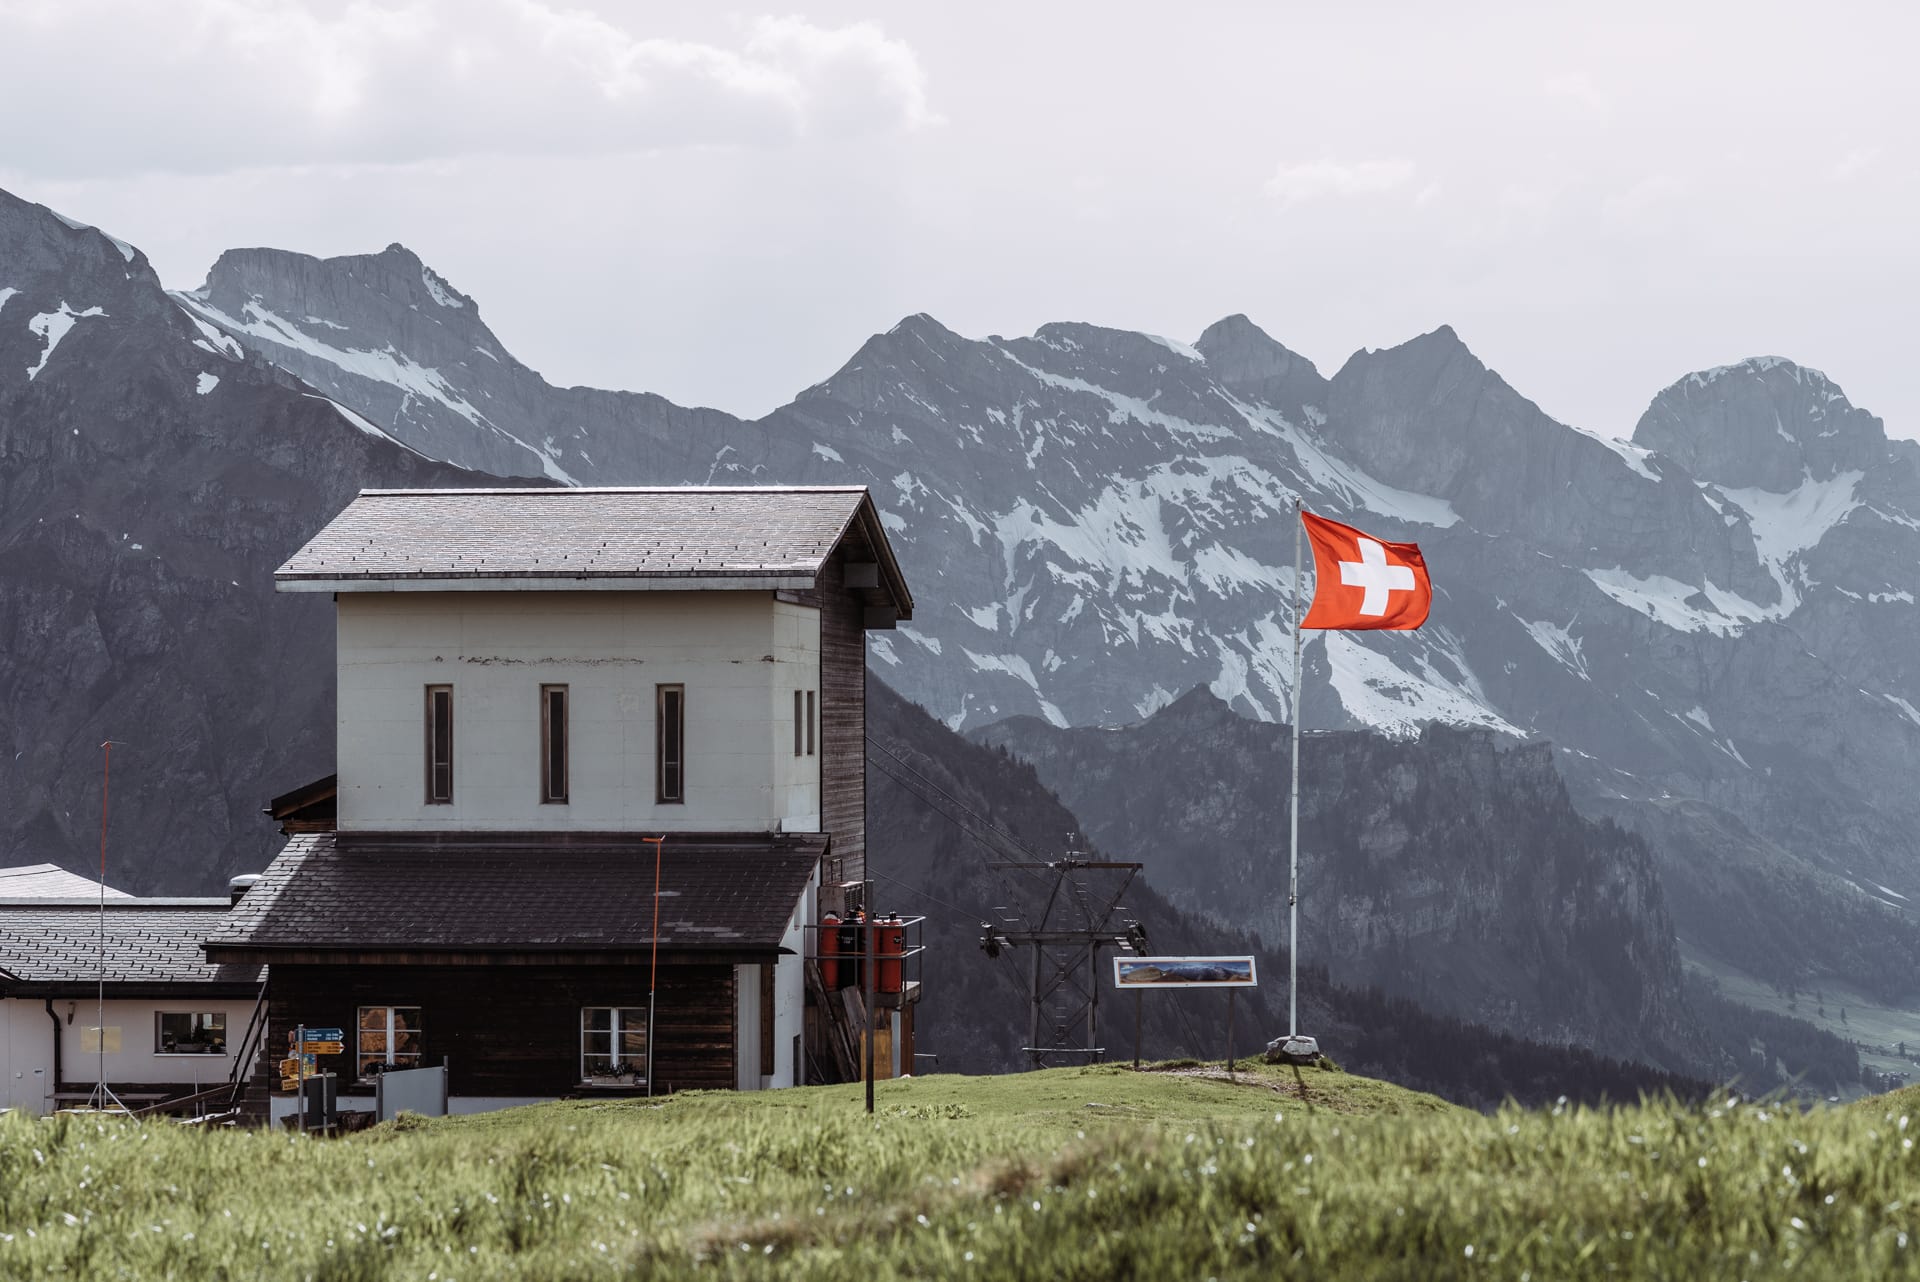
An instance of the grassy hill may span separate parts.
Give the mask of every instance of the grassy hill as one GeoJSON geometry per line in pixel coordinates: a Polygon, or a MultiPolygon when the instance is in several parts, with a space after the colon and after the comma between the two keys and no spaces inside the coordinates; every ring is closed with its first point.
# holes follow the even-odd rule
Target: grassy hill
{"type": "Polygon", "coordinates": [[[1113,1066],[989,1078],[938,1076],[881,1085],[876,1117],[862,1113],[858,1087],[681,1096],[657,1102],[556,1103],[467,1119],[404,1122],[331,1141],[72,1115],[53,1120],[0,1119],[0,1277],[463,1279],[503,1277],[1077,1278],[1814,1277],[1920,1277],[1920,1168],[1900,1097],[1804,1114],[1767,1105],[1649,1103],[1602,1111],[1568,1107],[1472,1114],[1425,1095],[1330,1070],[1244,1069],[1230,1081],[1216,1064],[1137,1072],[1113,1066]]]}

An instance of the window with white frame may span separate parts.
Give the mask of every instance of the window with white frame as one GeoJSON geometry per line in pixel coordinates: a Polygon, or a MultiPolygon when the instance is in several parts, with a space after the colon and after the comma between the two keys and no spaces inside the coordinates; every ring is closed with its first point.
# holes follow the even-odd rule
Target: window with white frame
{"type": "Polygon", "coordinates": [[[645,1008],[589,1007],[581,1009],[582,1080],[590,1084],[607,1085],[643,1085],[647,1075],[647,1012],[645,1008]]]}
{"type": "Polygon", "coordinates": [[[422,1054],[421,1007],[374,1006],[358,1008],[356,1059],[358,1075],[363,1078],[386,1071],[421,1067],[422,1054]]]}
{"type": "Polygon", "coordinates": [[[163,1012],[156,1012],[156,1032],[155,1051],[159,1054],[207,1054],[220,1055],[226,1053],[226,1016],[224,1012],[163,1012]]]}

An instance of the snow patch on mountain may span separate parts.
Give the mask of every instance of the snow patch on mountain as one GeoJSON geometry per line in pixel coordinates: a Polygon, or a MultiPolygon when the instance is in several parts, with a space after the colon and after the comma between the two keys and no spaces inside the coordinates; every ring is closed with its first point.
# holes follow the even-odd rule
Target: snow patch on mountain
{"type": "Polygon", "coordinates": [[[28,330],[43,340],[45,345],[38,361],[27,369],[27,376],[30,381],[43,371],[57,348],[79,319],[106,316],[104,310],[97,306],[76,312],[63,299],[57,311],[35,315],[28,322],[28,330]]]}
{"type": "Polygon", "coordinates": [[[218,327],[300,352],[334,366],[345,374],[394,387],[408,396],[436,401],[478,426],[494,427],[479,410],[460,396],[438,370],[422,366],[389,345],[380,350],[335,347],[261,305],[257,298],[245,303],[242,317],[232,317],[192,294],[182,294],[176,298],[218,327]]]}
{"type": "Polygon", "coordinates": [[[1192,362],[1202,365],[1206,364],[1206,357],[1193,346],[1155,334],[1148,333],[1142,335],[1147,339],[1192,362]]]}
{"type": "Polygon", "coordinates": [[[1057,706],[1040,695],[1038,682],[1027,658],[1017,654],[982,655],[963,645],[962,651],[977,673],[995,672],[1004,674],[1022,682],[1032,691],[1042,714],[1050,724],[1061,727],[1068,725],[1066,718],[1057,706]]]}
{"type": "Polygon", "coordinates": [[[1217,441],[1231,438],[1231,432],[1214,425],[1199,423],[1153,408],[1149,400],[1112,390],[1078,377],[1059,375],[1027,363],[1002,346],[996,345],[995,351],[1040,382],[1058,389],[1081,393],[1098,398],[1107,404],[1106,423],[1108,427],[1133,421],[1162,428],[1174,436],[1197,441],[1217,441]]]}
{"type": "Polygon", "coordinates": [[[465,307],[465,301],[441,278],[430,268],[422,265],[422,283],[437,304],[445,308],[454,309],[461,309],[465,307]]]}
{"type": "Polygon", "coordinates": [[[3,310],[8,300],[20,292],[17,288],[11,287],[0,288],[0,310],[3,310]]]}
{"type": "Polygon", "coordinates": [[[1570,629],[1574,620],[1563,626],[1545,622],[1531,622],[1520,618],[1521,623],[1536,643],[1549,655],[1583,680],[1592,681],[1582,650],[1583,640],[1572,635],[1570,629]]]}
{"type": "MultiPolygon", "coordinates": [[[[219,355],[234,360],[243,360],[245,355],[244,348],[236,339],[211,324],[185,306],[181,306],[181,311],[194,325],[201,336],[193,340],[193,345],[211,354],[219,355]]],[[[180,306],[178,298],[175,305],[180,306]]]]}
{"type": "Polygon", "coordinates": [[[113,245],[127,263],[132,263],[137,251],[132,245],[92,225],[79,222],[62,214],[55,210],[49,210],[56,219],[71,229],[83,231],[96,231],[113,245]]]}
{"type": "Polygon", "coordinates": [[[1795,597],[1773,607],[1759,605],[1708,581],[1704,586],[1694,586],[1657,573],[1641,578],[1619,567],[1582,570],[1586,577],[1610,598],[1674,630],[1684,632],[1705,632],[1728,637],[1755,623],[1784,617],[1798,604],[1795,597]]]}
{"type": "Polygon", "coordinates": [[[1494,711],[1485,700],[1484,694],[1464,671],[1457,677],[1442,673],[1425,654],[1411,651],[1404,655],[1413,672],[1393,658],[1338,630],[1321,633],[1332,686],[1347,714],[1357,722],[1394,737],[1414,737],[1427,722],[1438,721],[1485,727],[1520,736],[1525,733],[1494,711]]]}
{"type": "Polygon", "coordinates": [[[1627,440],[1608,436],[1584,428],[1574,427],[1573,430],[1599,443],[1622,459],[1630,469],[1646,479],[1658,482],[1661,478],[1650,466],[1649,462],[1656,454],[1627,440]]]}
{"type": "Polygon", "coordinates": [[[302,393],[309,398],[319,400],[330,406],[345,420],[364,433],[393,443],[407,449],[411,452],[417,453],[363,416],[332,399],[315,393],[302,393]]]}
{"type": "Polygon", "coordinates": [[[205,372],[198,373],[196,384],[196,393],[203,396],[210,393],[217,387],[221,380],[219,376],[205,372]]]}
{"type": "Polygon", "coordinates": [[[1780,587],[1782,594],[1781,616],[1789,614],[1799,605],[1799,590],[1805,586],[1804,575],[1795,561],[1861,505],[1855,494],[1864,472],[1850,470],[1821,482],[1805,474],[1801,485],[1784,494],[1757,488],[1729,489],[1718,486],[1720,495],[1745,513],[1761,559],[1780,587]]]}
{"type": "MultiPolygon", "coordinates": [[[[1228,403],[1252,426],[1282,438],[1292,450],[1306,479],[1316,488],[1344,502],[1350,508],[1369,511],[1404,521],[1445,529],[1457,524],[1461,517],[1446,500],[1391,486],[1330,453],[1316,437],[1268,406],[1249,404],[1231,396],[1228,403]]],[[[1282,484],[1279,491],[1291,499],[1304,497],[1282,484]]]]}

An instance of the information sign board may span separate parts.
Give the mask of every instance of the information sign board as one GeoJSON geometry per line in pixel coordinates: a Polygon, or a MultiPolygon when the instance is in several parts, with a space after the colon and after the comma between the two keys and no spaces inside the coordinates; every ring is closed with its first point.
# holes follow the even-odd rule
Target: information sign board
{"type": "Polygon", "coordinates": [[[1154,957],[1114,956],[1114,985],[1123,989],[1168,988],[1232,988],[1257,986],[1254,956],[1154,957]]]}

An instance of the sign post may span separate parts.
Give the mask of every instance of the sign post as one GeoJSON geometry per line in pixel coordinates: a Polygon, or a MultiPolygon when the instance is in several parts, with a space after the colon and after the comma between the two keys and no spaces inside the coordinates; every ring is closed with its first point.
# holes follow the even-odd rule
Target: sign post
{"type": "Polygon", "coordinates": [[[1235,1069],[1232,1039],[1235,989],[1258,987],[1255,957],[1243,956],[1133,957],[1117,956],[1113,959],[1115,988],[1134,991],[1136,996],[1136,1068],[1140,1061],[1141,1023],[1141,997],[1146,989],[1179,989],[1224,988],[1228,990],[1226,1068],[1230,1075],[1235,1069]]]}

